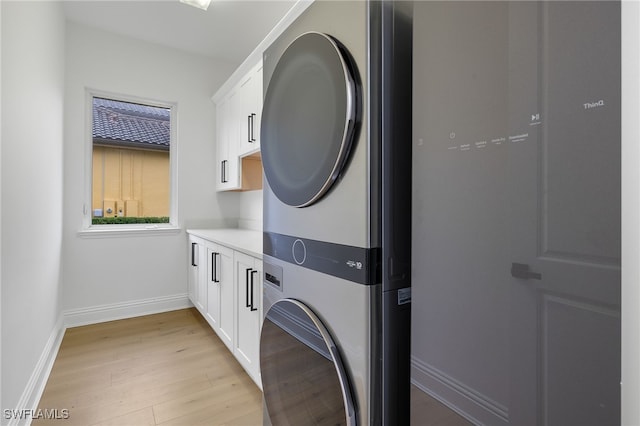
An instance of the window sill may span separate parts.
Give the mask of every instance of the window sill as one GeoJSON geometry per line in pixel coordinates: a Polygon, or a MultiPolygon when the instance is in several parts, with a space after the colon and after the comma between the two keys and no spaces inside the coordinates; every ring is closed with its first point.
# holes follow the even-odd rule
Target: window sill
{"type": "Polygon", "coordinates": [[[100,238],[123,237],[154,236],[167,235],[176,235],[182,232],[181,228],[169,225],[163,224],[165,226],[159,225],[148,224],[143,226],[121,225],[94,225],[87,229],[79,231],[77,235],[82,238],[100,238]]]}

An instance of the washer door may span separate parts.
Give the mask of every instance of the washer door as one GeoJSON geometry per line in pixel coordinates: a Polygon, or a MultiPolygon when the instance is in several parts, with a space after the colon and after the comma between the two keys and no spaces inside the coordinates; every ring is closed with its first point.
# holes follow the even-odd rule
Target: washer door
{"type": "Polygon", "coordinates": [[[266,178],[271,189],[278,198],[287,205],[298,207],[309,206],[321,198],[332,186],[346,162],[353,141],[360,108],[357,87],[352,64],[343,48],[330,36],[315,32],[309,32],[300,36],[289,45],[278,61],[268,85],[263,105],[261,132],[261,154],[266,178]]]}
{"type": "Polygon", "coordinates": [[[264,397],[271,425],[356,425],[355,409],[344,367],[336,347],[328,332],[319,319],[307,306],[293,299],[282,299],[274,304],[268,312],[263,324],[260,345],[260,363],[264,397]]]}

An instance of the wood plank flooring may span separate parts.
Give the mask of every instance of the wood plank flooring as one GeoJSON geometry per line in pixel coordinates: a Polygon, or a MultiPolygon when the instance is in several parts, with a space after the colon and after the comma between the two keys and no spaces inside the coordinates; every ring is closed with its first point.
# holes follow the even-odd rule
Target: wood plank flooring
{"type": "Polygon", "coordinates": [[[424,426],[471,426],[471,423],[449,408],[412,385],[411,390],[411,425],[424,426]]]}
{"type": "Polygon", "coordinates": [[[262,393],[195,309],[187,309],[154,315],[69,329],[66,333],[39,406],[43,408],[69,409],[69,420],[36,420],[32,425],[119,425],[257,425],[262,423],[262,393]]]}
{"type": "MultiPolygon", "coordinates": [[[[54,420],[37,419],[32,422],[34,426],[50,425],[63,426],[140,426],[151,425],[176,426],[221,425],[262,426],[262,395],[260,391],[198,312],[194,308],[68,329],[66,333],[39,405],[40,409],[67,409],[70,418],[54,420]]],[[[412,425],[427,426],[464,426],[470,424],[455,413],[412,386],[412,425]]]]}

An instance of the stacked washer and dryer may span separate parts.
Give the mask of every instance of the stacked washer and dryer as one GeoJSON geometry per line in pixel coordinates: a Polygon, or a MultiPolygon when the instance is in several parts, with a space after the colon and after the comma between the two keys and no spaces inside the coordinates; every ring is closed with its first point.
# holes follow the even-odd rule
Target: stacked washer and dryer
{"type": "Polygon", "coordinates": [[[409,2],[315,2],[264,52],[264,101],[261,132],[262,156],[265,176],[264,195],[264,320],[260,344],[260,359],[265,408],[264,425],[400,425],[409,423],[411,287],[411,96],[412,10],[409,2]]]}

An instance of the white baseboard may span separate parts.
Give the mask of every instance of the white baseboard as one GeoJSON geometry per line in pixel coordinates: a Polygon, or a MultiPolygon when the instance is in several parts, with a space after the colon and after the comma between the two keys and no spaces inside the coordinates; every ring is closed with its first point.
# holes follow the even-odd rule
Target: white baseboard
{"type": "Polygon", "coordinates": [[[479,425],[489,424],[496,425],[508,425],[508,409],[500,404],[436,368],[413,356],[411,360],[411,371],[412,383],[421,390],[459,414],[474,424],[479,425]]]}
{"type": "Polygon", "coordinates": [[[189,300],[187,293],[176,295],[131,301],[112,304],[101,305],[87,308],[68,310],[64,312],[64,323],[67,328],[129,318],[181,309],[188,308],[193,306],[189,300]]]}
{"type": "Polygon", "coordinates": [[[12,416],[7,425],[14,426],[30,425],[32,420],[30,413],[34,412],[38,407],[39,402],[47,382],[61,343],[63,338],[65,329],[62,314],[57,321],[53,329],[41,355],[20,399],[15,408],[15,413],[21,413],[21,415],[12,416]]]}

